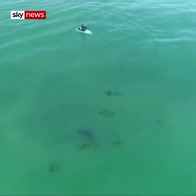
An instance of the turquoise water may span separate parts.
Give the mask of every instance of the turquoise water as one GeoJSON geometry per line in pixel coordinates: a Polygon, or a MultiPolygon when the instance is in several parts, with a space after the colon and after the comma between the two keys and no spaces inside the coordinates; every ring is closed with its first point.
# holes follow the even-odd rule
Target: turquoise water
{"type": "Polygon", "coordinates": [[[191,194],[196,195],[196,158],[195,154],[196,142],[196,101],[196,67],[196,40],[195,35],[196,25],[196,1],[192,0],[183,1],[179,0],[130,0],[112,1],[106,0],[102,2],[95,0],[87,2],[80,0],[74,1],[50,0],[36,1],[10,1],[1,2],[0,13],[0,56],[0,172],[0,195],[155,195],[184,195],[191,194]],[[47,10],[47,21],[38,21],[10,20],[10,10],[47,10]],[[85,22],[94,34],[89,36],[76,32],[75,28],[85,22]]]}

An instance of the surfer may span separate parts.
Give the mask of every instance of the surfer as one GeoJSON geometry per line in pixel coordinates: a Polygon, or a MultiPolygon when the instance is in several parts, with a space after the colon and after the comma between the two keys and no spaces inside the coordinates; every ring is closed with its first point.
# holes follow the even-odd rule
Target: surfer
{"type": "Polygon", "coordinates": [[[92,34],[92,33],[87,27],[85,24],[82,24],[82,25],[76,28],[76,32],[77,31],[81,33],[88,34],[92,34]]]}
{"type": "Polygon", "coordinates": [[[83,31],[87,30],[87,26],[84,24],[83,23],[79,29],[82,31],[83,31]]]}

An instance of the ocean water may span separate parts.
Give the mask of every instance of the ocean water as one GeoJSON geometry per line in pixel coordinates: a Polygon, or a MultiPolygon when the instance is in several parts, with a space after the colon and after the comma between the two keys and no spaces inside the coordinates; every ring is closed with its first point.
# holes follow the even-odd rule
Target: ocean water
{"type": "Polygon", "coordinates": [[[0,147],[0,195],[148,195],[196,195],[196,83],[196,1],[166,0],[106,0],[102,1],[94,0],[85,1],[79,0],[68,1],[58,0],[29,1],[25,0],[15,1],[1,1],[0,14],[0,147]],[[10,20],[10,10],[47,10],[47,19],[42,21],[10,20]],[[87,24],[93,35],[80,34],[74,30],[82,23],[87,24]]]}

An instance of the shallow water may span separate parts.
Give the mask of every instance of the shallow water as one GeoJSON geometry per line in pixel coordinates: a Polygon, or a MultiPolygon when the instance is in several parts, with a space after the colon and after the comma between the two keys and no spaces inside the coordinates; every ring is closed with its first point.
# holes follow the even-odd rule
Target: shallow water
{"type": "Polygon", "coordinates": [[[196,26],[195,1],[191,0],[183,2],[179,0],[170,1],[166,0],[136,0],[108,1],[100,2],[95,0],[86,2],[80,0],[67,2],[62,0],[52,1],[48,0],[28,2],[24,0],[19,2],[5,1],[1,3],[0,54],[0,155],[0,195],[7,195],[134,195],[180,195],[196,194],[196,168],[195,164],[196,112],[196,82],[195,71],[196,59],[195,34],[196,26]],[[24,21],[10,20],[10,10],[33,10],[42,9],[47,11],[47,21],[24,21]],[[85,22],[94,34],[89,36],[75,32],[76,27],[85,22]],[[97,145],[89,144],[77,131],[81,129],[87,130],[93,137],[97,145]]]}

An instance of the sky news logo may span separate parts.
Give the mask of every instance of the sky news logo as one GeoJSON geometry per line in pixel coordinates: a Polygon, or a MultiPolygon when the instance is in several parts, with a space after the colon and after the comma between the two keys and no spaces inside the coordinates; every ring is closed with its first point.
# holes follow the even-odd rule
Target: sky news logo
{"type": "Polygon", "coordinates": [[[40,20],[46,19],[46,11],[42,10],[28,10],[26,11],[11,11],[10,15],[11,17],[11,19],[15,19],[22,20],[20,19],[27,20],[38,20],[42,19],[40,20]]]}

